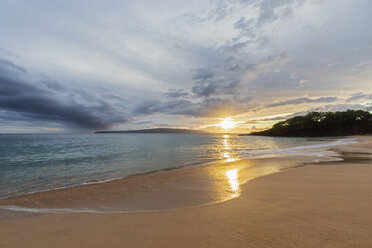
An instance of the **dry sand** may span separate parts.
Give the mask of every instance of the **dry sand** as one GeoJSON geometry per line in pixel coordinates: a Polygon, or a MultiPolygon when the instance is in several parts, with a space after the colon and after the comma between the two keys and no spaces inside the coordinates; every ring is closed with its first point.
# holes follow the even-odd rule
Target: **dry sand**
{"type": "MultiPolygon", "coordinates": [[[[370,159],[371,137],[364,137],[368,141],[352,146],[340,148],[346,162],[332,162],[310,165],[256,178],[240,186],[239,192],[241,195],[231,200],[216,204],[153,212],[117,214],[110,213],[102,214],[52,214],[0,220],[0,247],[66,247],[214,247],[372,247],[372,163],[370,159]]],[[[294,163],[289,159],[272,160],[276,163],[294,163]]],[[[201,168],[194,168],[186,171],[197,171],[201,168]]]]}

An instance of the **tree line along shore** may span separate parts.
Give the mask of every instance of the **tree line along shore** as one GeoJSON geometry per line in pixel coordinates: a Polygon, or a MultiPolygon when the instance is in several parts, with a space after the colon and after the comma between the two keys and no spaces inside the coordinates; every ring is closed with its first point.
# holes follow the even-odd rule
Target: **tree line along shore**
{"type": "Polygon", "coordinates": [[[348,111],[328,112],[311,112],[303,116],[297,116],[274,124],[272,128],[267,130],[241,135],[279,136],[280,137],[311,137],[334,136],[363,135],[361,134],[372,134],[372,115],[370,112],[361,110],[346,110],[348,111]]]}

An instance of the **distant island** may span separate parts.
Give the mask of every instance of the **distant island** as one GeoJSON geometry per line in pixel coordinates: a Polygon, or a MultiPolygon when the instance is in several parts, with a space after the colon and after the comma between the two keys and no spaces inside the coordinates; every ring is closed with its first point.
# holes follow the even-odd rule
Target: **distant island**
{"type": "Polygon", "coordinates": [[[258,132],[247,134],[241,134],[242,136],[249,135],[271,136],[288,137],[311,137],[334,136],[360,135],[363,134],[372,134],[372,115],[370,112],[361,110],[346,110],[348,111],[336,112],[311,112],[304,116],[297,116],[277,123],[270,129],[258,132]]]}
{"type": "Polygon", "coordinates": [[[103,133],[182,133],[193,134],[208,133],[208,132],[200,130],[185,129],[167,128],[155,128],[151,129],[147,129],[135,130],[115,131],[100,131],[94,132],[98,134],[103,133]]]}

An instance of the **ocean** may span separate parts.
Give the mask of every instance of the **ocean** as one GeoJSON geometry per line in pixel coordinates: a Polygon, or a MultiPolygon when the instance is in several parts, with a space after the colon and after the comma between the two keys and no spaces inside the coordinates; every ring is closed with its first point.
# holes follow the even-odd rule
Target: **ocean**
{"type": "MultiPolygon", "coordinates": [[[[215,161],[230,162],[248,158],[253,159],[276,156],[310,155],[306,149],[333,145],[344,144],[352,139],[322,138],[281,138],[216,134],[1,134],[0,139],[0,199],[20,195],[82,185],[101,183],[134,175],[191,166],[200,166],[215,161]]],[[[316,156],[323,156],[319,152],[316,156]]]]}

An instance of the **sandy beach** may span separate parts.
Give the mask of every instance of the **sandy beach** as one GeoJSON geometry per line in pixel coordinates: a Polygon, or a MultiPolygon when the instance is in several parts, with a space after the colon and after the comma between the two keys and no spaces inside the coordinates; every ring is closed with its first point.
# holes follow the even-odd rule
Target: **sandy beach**
{"type": "Polygon", "coordinates": [[[33,208],[73,208],[97,205],[97,201],[115,211],[126,206],[127,213],[62,213],[34,214],[2,219],[0,223],[0,247],[169,247],[368,247],[372,247],[372,162],[371,158],[372,138],[368,136],[358,137],[359,143],[342,147],[331,148],[340,154],[344,161],[312,163],[315,157],[266,159],[251,161],[243,161],[226,166],[208,166],[133,177],[128,179],[104,184],[43,193],[0,201],[0,205],[17,205],[33,208]],[[289,168],[278,173],[277,163],[284,165],[280,169],[289,168]]]}
{"type": "Polygon", "coordinates": [[[0,248],[368,248],[372,246],[372,0],[287,0],[91,1],[87,0],[61,1],[0,0],[0,178],[0,248]]]}

